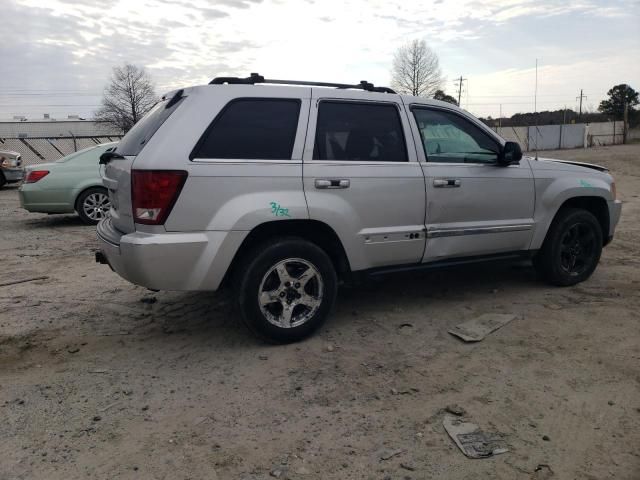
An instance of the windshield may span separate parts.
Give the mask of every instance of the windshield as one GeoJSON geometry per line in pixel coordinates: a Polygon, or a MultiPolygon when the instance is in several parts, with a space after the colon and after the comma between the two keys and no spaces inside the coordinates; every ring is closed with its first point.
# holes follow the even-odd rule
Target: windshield
{"type": "Polygon", "coordinates": [[[179,97],[177,100],[169,99],[161,101],[157,104],[137,123],[133,127],[124,137],[117,147],[116,153],[125,156],[137,156],[158,129],[177,108],[181,103],[184,97],[179,97]]]}

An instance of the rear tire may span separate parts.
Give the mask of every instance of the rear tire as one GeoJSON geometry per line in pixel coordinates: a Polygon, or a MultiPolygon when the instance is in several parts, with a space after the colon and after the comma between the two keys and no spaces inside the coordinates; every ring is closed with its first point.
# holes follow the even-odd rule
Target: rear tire
{"type": "Polygon", "coordinates": [[[1,171],[0,174],[0,189],[7,183],[4,175],[1,171]]]}
{"type": "Polygon", "coordinates": [[[289,343],[299,341],[310,335],[323,324],[333,307],[337,293],[337,276],[331,258],[320,248],[311,242],[295,237],[277,239],[261,245],[244,256],[245,260],[237,266],[234,284],[237,304],[244,322],[253,333],[270,343],[289,343]]]}
{"type": "Polygon", "coordinates": [[[602,251],[602,229],[596,217],[588,211],[581,209],[567,208],[559,211],[550,227],[542,247],[534,258],[534,266],[539,275],[546,281],[556,286],[568,286],[577,284],[589,278],[597,267],[602,251]]]}
{"type": "Polygon", "coordinates": [[[76,210],[82,221],[88,225],[95,225],[101,220],[109,215],[110,204],[107,190],[99,187],[92,187],[82,192],[78,197],[76,204],[76,210]]]}

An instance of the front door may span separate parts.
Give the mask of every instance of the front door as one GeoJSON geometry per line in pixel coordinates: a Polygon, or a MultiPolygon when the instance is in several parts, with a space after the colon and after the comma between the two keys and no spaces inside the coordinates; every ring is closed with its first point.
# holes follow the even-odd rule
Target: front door
{"type": "Polygon", "coordinates": [[[396,264],[419,263],[424,253],[425,239],[424,229],[425,191],[424,177],[412,144],[406,145],[410,135],[410,127],[399,96],[391,94],[313,89],[310,118],[305,148],[303,173],[304,189],[311,218],[326,223],[334,229],[341,239],[353,271],[396,264]],[[363,98],[354,102],[353,97],[363,98]]]}
{"type": "Polygon", "coordinates": [[[528,160],[522,158],[521,163],[498,167],[497,158],[501,145],[499,141],[474,119],[451,109],[420,105],[412,105],[410,109],[413,117],[416,136],[422,145],[419,154],[425,174],[427,194],[426,223],[428,238],[423,261],[427,262],[456,257],[468,257],[526,250],[529,245],[533,231],[534,197],[534,182],[528,160]]]}

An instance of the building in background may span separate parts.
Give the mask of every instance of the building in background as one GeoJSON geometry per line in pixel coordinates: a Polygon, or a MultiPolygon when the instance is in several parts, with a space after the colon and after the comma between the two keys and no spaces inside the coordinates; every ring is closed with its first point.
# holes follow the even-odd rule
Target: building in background
{"type": "Polygon", "coordinates": [[[43,120],[34,121],[21,118],[17,118],[11,121],[0,121],[0,150],[6,150],[17,151],[22,155],[23,165],[31,165],[55,160],[79,150],[107,142],[118,141],[123,135],[122,131],[105,122],[83,120],[76,116],[61,120],[53,119],[46,113],[43,120]]]}

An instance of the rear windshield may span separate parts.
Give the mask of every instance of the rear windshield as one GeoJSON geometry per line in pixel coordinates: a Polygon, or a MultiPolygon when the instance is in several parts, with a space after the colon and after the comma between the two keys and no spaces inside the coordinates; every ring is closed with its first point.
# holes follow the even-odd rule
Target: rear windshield
{"type": "Polygon", "coordinates": [[[146,144],[159,128],[176,109],[181,103],[184,97],[177,99],[167,99],[159,102],[139,121],[133,127],[123,138],[119,143],[116,149],[117,154],[128,156],[137,156],[146,144]]]}

